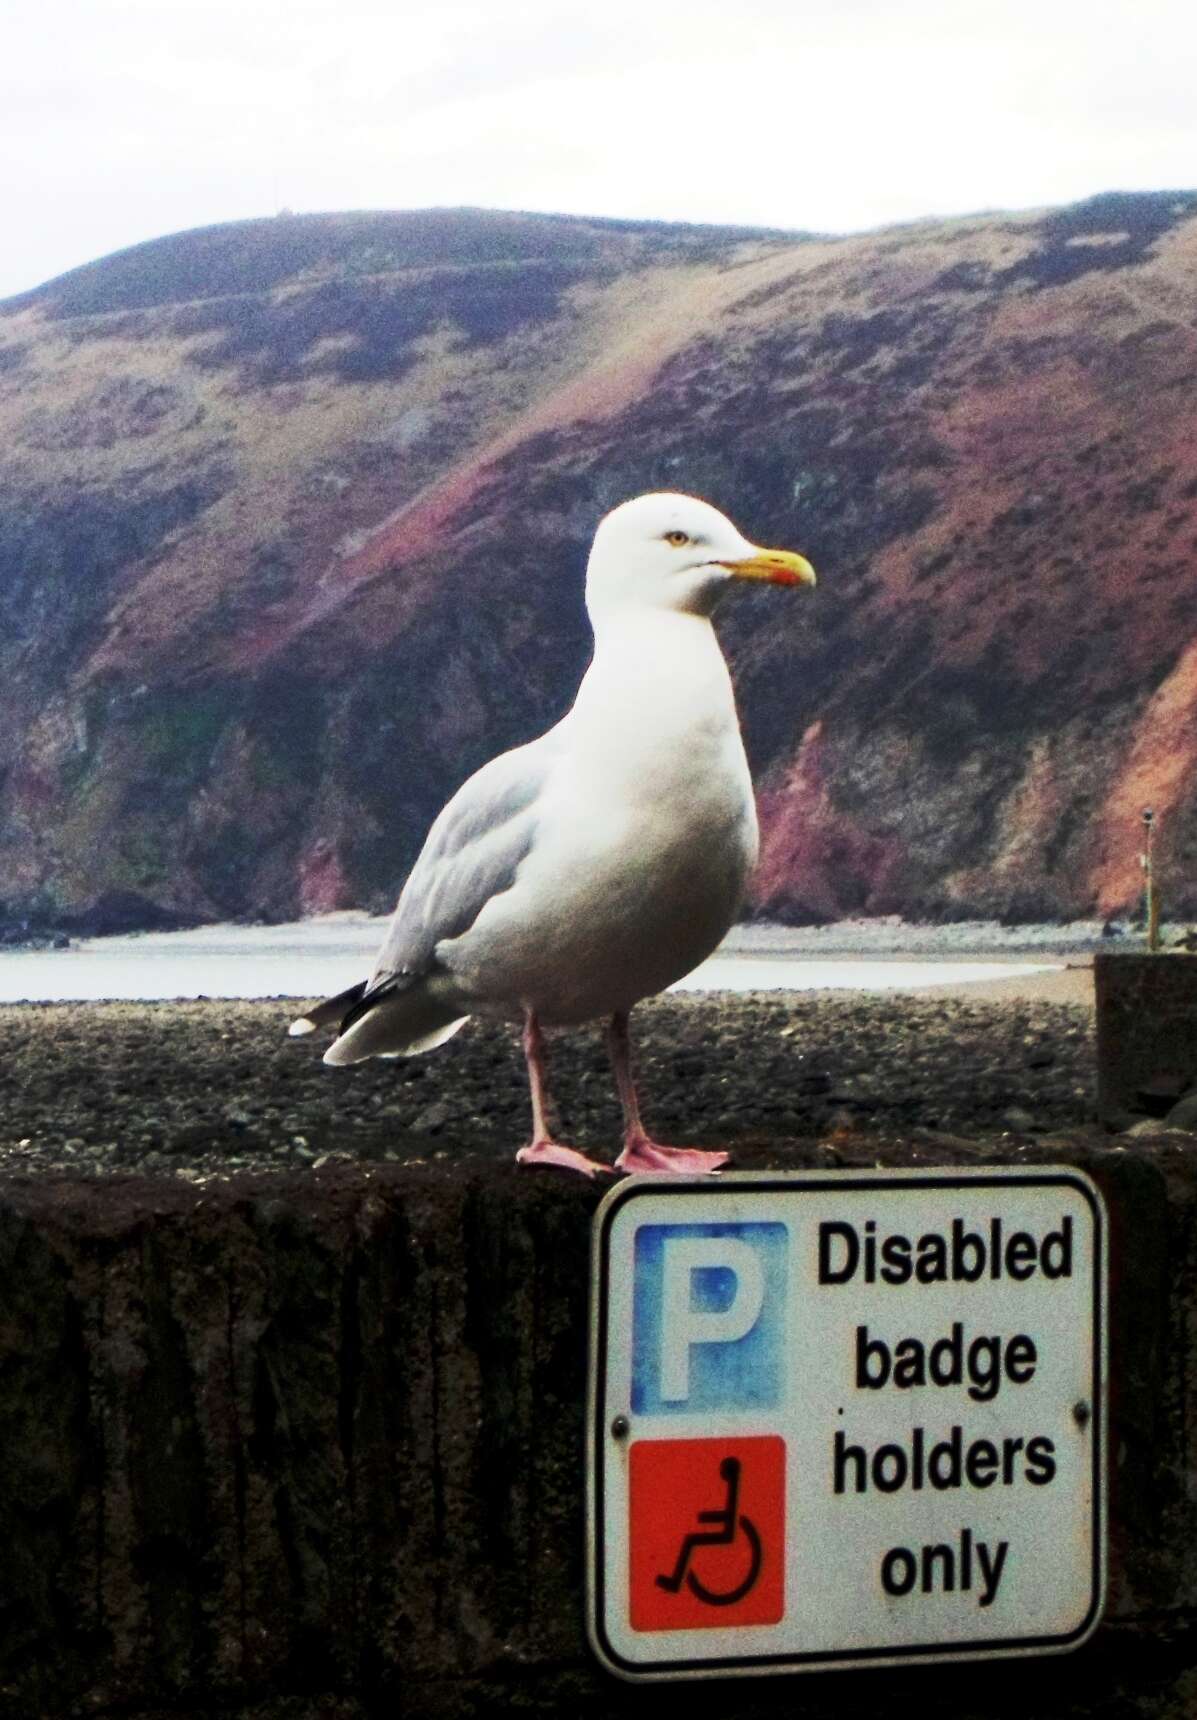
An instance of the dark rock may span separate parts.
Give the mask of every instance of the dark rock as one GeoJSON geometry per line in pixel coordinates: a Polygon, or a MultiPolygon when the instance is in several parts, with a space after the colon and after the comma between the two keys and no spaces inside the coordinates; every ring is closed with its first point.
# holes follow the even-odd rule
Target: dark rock
{"type": "Polygon", "coordinates": [[[1184,1095],[1167,1114],[1164,1120],[1167,1126],[1197,1131],[1197,1093],[1190,1092],[1184,1095]]]}
{"type": "Polygon", "coordinates": [[[36,950],[45,949],[62,949],[70,946],[70,938],[63,932],[40,925],[27,919],[18,920],[0,923],[0,948],[36,950]]]}
{"type": "Polygon", "coordinates": [[[1017,1131],[1026,1131],[1034,1127],[1035,1119],[1030,1112],[1018,1106],[1011,1106],[1002,1113],[1001,1122],[1009,1129],[1017,1131]]]}
{"type": "Polygon", "coordinates": [[[144,930],[177,930],[195,924],[195,916],[184,915],[164,906],[144,893],[127,890],[111,890],[101,893],[88,909],[80,913],[61,918],[78,935],[87,937],[113,935],[144,930]]]}
{"type": "Polygon", "coordinates": [[[415,1133],[437,1133],[442,1130],[452,1115],[451,1108],[445,1101],[436,1101],[420,1112],[412,1122],[411,1127],[415,1133]]]}
{"type": "Polygon", "coordinates": [[[832,1077],[825,1072],[814,1072],[799,1077],[797,1085],[800,1092],[811,1096],[831,1093],[833,1085],[832,1077]]]}
{"type": "Polygon", "coordinates": [[[1189,1085],[1188,1073],[1173,1073],[1161,1072],[1149,1076],[1143,1080],[1135,1090],[1135,1097],[1140,1103],[1142,1109],[1152,1115],[1160,1115],[1184,1093],[1189,1085]]]}

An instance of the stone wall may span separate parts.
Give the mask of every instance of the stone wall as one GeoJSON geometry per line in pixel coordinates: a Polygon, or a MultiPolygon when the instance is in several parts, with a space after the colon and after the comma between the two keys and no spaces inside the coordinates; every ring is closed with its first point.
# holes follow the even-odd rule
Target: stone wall
{"type": "Polygon", "coordinates": [[[668,1699],[698,1714],[881,1717],[909,1704],[932,1716],[1194,1715],[1197,1707],[1197,1403],[1194,1370],[1197,1166],[1175,1137],[1112,1147],[1097,1138],[999,1144],[995,1154],[928,1138],[883,1148],[862,1137],[825,1146],[776,1142],[739,1154],[743,1169],[857,1163],[1078,1163],[1101,1183],[1111,1212],[1111,1590],[1107,1622],[1077,1655],[982,1665],[631,1689],[598,1670],[586,1646],[583,1621],[584,1419],[590,1219],[602,1191],[557,1172],[524,1173],[464,1156],[402,1166],[331,1163],[314,1172],[251,1175],[198,1186],[182,1178],[5,1177],[0,1183],[0,1715],[18,1720],[90,1715],[148,1720],[357,1720],[384,1715],[647,1714],[668,1699]]]}

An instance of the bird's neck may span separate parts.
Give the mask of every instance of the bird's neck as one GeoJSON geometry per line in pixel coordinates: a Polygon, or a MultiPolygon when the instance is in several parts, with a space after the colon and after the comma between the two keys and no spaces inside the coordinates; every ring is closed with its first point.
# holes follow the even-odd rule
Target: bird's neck
{"type": "Polygon", "coordinates": [[[736,723],[734,701],[726,663],[709,618],[698,614],[662,609],[624,609],[594,616],[595,648],[593,660],[579,691],[577,708],[604,711],[609,720],[649,721],[657,732],[682,732],[696,724],[719,727],[736,723]]]}

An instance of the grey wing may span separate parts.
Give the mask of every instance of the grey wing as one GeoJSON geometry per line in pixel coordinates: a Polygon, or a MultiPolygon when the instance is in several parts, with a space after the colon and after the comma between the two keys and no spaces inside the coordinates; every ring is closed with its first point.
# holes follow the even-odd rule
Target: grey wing
{"type": "Polygon", "coordinates": [[[511,887],[520,864],[532,846],[538,820],[538,800],[557,749],[551,732],[539,740],[496,757],[467,780],[438,816],[402,891],[365,996],[398,975],[426,973],[433,964],[436,944],[468,931],[489,899],[511,887]]]}

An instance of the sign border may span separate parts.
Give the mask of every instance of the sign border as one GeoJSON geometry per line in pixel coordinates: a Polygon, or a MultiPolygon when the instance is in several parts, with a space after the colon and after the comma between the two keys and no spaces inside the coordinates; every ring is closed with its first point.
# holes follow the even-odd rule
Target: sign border
{"type": "Polygon", "coordinates": [[[638,1174],[611,1188],[595,1212],[593,1223],[586,1437],[586,1630],[592,1650],[605,1669],[628,1682],[767,1675],[1011,1658],[1073,1651],[1087,1640],[1101,1620],[1106,1600],[1108,1224],[1104,1200],[1094,1179],[1076,1166],[1050,1166],[1035,1170],[1000,1166],[852,1169],[727,1173],[717,1178],[638,1174]],[[1081,1623],[1068,1633],[989,1640],[976,1645],[920,1643],[902,1647],[700,1659],[679,1658],[648,1663],[626,1661],[607,1639],[604,1614],[603,1458],[608,1416],[605,1364],[608,1334],[609,1238],[616,1212],[640,1194],[715,1194],[730,1189],[792,1191],[841,1187],[882,1190],[894,1187],[941,1189],[988,1183],[996,1187],[1072,1186],[1089,1204],[1094,1220],[1093,1273],[1092,1556],[1090,1605],[1081,1623]]]}

